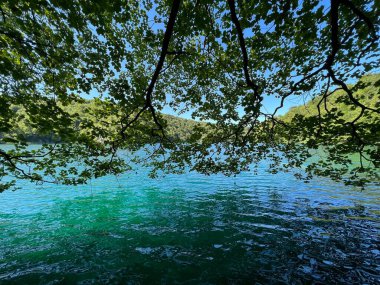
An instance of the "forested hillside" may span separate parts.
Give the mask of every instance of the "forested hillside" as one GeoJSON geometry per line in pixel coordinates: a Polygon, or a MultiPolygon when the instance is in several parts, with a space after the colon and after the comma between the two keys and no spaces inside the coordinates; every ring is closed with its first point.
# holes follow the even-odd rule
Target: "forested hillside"
{"type": "MultiPolygon", "coordinates": [[[[338,90],[327,97],[326,101],[322,100],[322,95],[315,97],[304,105],[292,107],[281,119],[286,122],[291,122],[296,116],[309,117],[314,117],[318,116],[318,103],[320,106],[320,111],[322,118],[327,114],[341,114],[340,119],[349,122],[355,119],[360,113],[360,109],[351,102],[344,92],[338,90]]],[[[120,115],[121,110],[108,110],[114,108],[111,103],[97,99],[91,100],[84,100],[80,103],[74,103],[64,106],[61,105],[62,110],[72,115],[76,114],[78,119],[74,122],[79,132],[86,121],[91,121],[97,124],[102,124],[106,125],[110,128],[117,129],[118,117],[111,114],[116,112],[120,115]]],[[[11,136],[18,135],[23,136],[27,142],[36,143],[50,143],[58,140],[51,134],[41,134],[27,116],[23,108],[15,106],[12,109],[14,113],[12,125],[14,125],[13,134],[6,134],[11,136]]],[[[380,74],[366,75],[354,86],[349,86],[355,90],[354,95],[362,104],[372,108],[378,108],[380,104],[380,74]]],[[[200,123],[195,121],[164,114],[163,117],[167,123],[169,136],[179,138],[184,140],[191,134],[194,127],[200,123]]],[[[380,118],[379,114],[373,113],[369,116],[363,116],[359,121],[369,123],[380,118]]],[[[4,133],[1,138],[4,138],[4,133]]]]}
{"type": "MultiPolygon", "coordinates": [[[[360,113],[360,108],[354,105],[354,103],[350,101],[346,93],[341,90],[337,90],[337,91],[328,96],[326,100],[322,100],[322,95],[315,97],[304,105],[297,106],[290,109],[285,115],[280,118],[289,123],[296,115],[307,117],[318,116],[318,103],[320,102],[320,112],[322,117],[329,113],[341,114],[340,119],[349,122],[357,118],[360,113]]],[[[349,86],[354,92],[353,94],[360,103],[371,108],[375,109],[380,107],[380,74],[365,75],[361,79],[355,86],[349,86]]],[[[372,120],[380,118],[380,114],[372,112],[369,116],[363,116],[359,121],[370,123],[372,120]]]]}
{"type": "MultiPolygon", "coordinates": [[[[73,122],[78,132],[85,131],[86,127],[85,128],[86,123],[90,121],[96,125],[102,125],[107,127],[116,131],[119,123],[121,110],[112,109],[116,106],[106,101],[102,101],[98,99],[92,100],[84,100],[80,103],[71,104],[64,106],[60,105],[63,112],[66,112],[71,115],[75,115],[78,119],[73,122]]],[[[15,136],[23,136],[28,143],[52,143],[60,140],[52,133],[41,133],[41,128],[36,126],[33,122],[26,114],[24,109],[17,106],[13,106],[12,110],[14,114],[11,123],[14,127],[12,133],[4,134],[0,134],[0,138],[2,138],[4,142],[11,142],[11,138],[15,136]]],[[[163,119],[165,119],[168,126],[167,130],[170,137],[182,139],[183,140],[190,135],[193,128],[199,123],[195,121],[181,118],[175,116],[163,114],[163,119]]]]}

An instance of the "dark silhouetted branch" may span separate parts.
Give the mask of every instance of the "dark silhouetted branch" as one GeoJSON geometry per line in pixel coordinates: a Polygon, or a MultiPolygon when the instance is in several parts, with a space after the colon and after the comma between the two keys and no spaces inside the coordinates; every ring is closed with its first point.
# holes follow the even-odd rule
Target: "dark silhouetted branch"
{"type": "Polygon", "coordinates": [[[259,88],[257,84],[253,82],[250,76],[248,67],[249,63],[245,40],[241,26],[236,14],[235,1],[233,0],[228,0],[228,3],[231,15],[231,19],[235,27],[238,36],[239,42],[240,47],[243,59],[243,67],[246,84],[253,90],[254,94],[256,100],[261,101],[258,92],[259,88]]]}

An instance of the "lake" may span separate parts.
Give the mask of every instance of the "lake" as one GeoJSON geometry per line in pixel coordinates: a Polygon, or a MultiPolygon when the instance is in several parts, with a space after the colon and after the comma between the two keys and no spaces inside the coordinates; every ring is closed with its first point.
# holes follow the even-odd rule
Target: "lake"
{"type": "Polygon", "coordinates": [[[37,185],[20,181],[21,190],[0,193],[0,284],[9,284],[199,284],[332,284],[336,283],[357,284],[380,284],[380,192],[378,187],[369,187],[364,191],[332,182],[327,179],[317,178],[307,184],[286,173],[273,175],[266,173],[264,164],[256,176],[252,173],[243,173],[235,177],[225,177],[221,175],[205,176],[194,173],[183,175],[171,175],[154,180],[148,178],[144,169],[117,177],[111,176],[91,181],[88,185],[75,187],[56,185],[37,185]]]}

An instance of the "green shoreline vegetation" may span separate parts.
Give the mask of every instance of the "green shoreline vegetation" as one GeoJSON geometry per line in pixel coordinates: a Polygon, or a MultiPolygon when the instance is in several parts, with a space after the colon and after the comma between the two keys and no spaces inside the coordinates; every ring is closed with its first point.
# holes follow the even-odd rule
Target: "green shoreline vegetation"
{"type": "MultiPolygon", "coordinates": [[[[34,127],[24,108],[16,106],[12,106],[12,125],[14,126],[11,133],[5,134],[0,134],[0,142],[7,143],[11,143],[12,137],[22,136],[29,143],[55,143],[60,141],[52,135],[39,133],[38,129],[34,127]]],[[[80,131],[80,125],[89,120],[95,123],[100,120],[107,124],[111,127],[116,124],[116,117],[111,114],[100,119],[97,114],[106,108],[109,102],[96,99],[83,100],[80,102],[74,103],[64,106],[60,105],[63,111],[71,115],[75,114],[79,119],[74,122],[77,130],[80,131]]],[[[358,107],[348,100],[345,93],[341,91],[337,91],[324,102],[320,105],[321,115],[322,119],[328,115],[339,113],[343,115],[339,119],[348,122],[352,121],[358,116],[360,111],[358,107]]],[[[365,75],[360,79],[360,83],[354,92],[354,96],[363,104],[372,108],[378,108],[380,105],[380,74],[365,75]]],[[[167,130],[169,137],[178,138],[184,141],[188,138],[193,131],[195,127],[201,125],[206,126],[207,124],[200,122],[171,115],[163,114],[162,116],[168,127],[167,130]]],[[[318,104],[321,100],[323,96],[316,96],[303,105],[293,107],[284,115],[278,118],[287,123],[297,122],[297,117],[306,118],[314,118],[318,121],[318,104]]],[[[370,116],[364,116],[358,121],[376,125],[380,118],[380,114],[374,113],[370,116]]],[[[380,137],[379,131],[375,130],[374,135],[380,137]]],[[[117,104],[113,107],[117,108],[117,104]]],[[[119,110],[119,114],[123,111],[119,110]]]]}
{"type": "MultiPolygon", "coordinates": [[[[60,139],[51,134],[41,134],[38,129],[38,127],[34,127],[27,114],[24,109],[17,106],[13,106],[11,107],[13,114],[13,128],[11,133],[4,133],[0,134],[0,142],[7,143],[12,143],[12,137],[22,137],[27,143],[37,144],[48,143],[46,144],[59,143],[60,139]]],[[[80,132],[86,129],[83,125],[90,121],[95,124],[98,123],[99,125],[104,124],[109,125],[111,129],[115,123],[116,116],[109,115],[101,118],[101,122],[95,113],[100,111],[109,104],[104,101],[96,99],[88,99],[90,100],[85,100],[65,106],[61,106],[63,111],[73,115],[75,114],[78,118],[74,123],[73,121],[74,126],[73,130],[80,132]]],[[[202,124],[196,121],[182,118],[167,114],[163,114],[162,117],[167,122],[168,128],[168,134],[170,137],[177,138],[184,140],[190,135],[195,126],[202,124]]]]}

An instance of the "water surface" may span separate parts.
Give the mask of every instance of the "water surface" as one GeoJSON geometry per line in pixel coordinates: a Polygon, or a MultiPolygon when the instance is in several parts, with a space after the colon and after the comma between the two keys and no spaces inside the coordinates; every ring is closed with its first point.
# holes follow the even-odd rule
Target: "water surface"
{"type": "Polygon", "coordinates": [[[36,185],[23,182],[20,190],[3,192],[0,197],[0,284],[150,284],[154,283],[171,284],[179,283],[190,284],[206,283],[211,284],[300,284],[353,283],[380,284],[380,189],[373,187],[362,191],[318,178],[307,184],[296,180],[289,174],[270,175],[261,170],[258,174],[246,173],[229,178],[218,175],[208,177],[196,174],[166,176],[156,180],[148,179],[145,172],[131,173],[118,177],[111,176],[92,181],[89,185],[74,187],[54,185],[36,185]]]}

